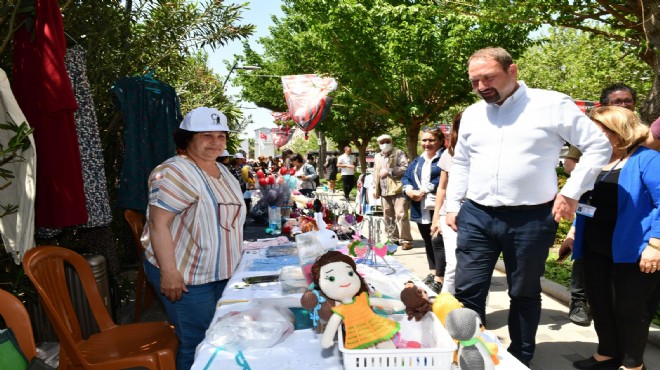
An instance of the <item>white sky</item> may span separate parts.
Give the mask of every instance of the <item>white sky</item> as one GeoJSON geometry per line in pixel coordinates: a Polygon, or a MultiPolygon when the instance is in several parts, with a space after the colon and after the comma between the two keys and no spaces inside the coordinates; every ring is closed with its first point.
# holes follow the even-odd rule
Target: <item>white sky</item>
{"type": "MultiPolygon", "coordinates": [[[[262,49],[257,43],[257,39],[264,37],[269,35],[268,27],[272,25],[271,14],[282,18],[281,4],[281,0],[253,0],[249,2],[248,9],[243,10],[243,23],[255,24],[256,28],[255,32],[248,41],[254,50],[261,53],[262,49]]],[[[242,45],[240,41],[229,42],[226,46],[212,51],[208,49],[209,55],[208,66],[225,79],[229,70],[225,66],[225,61],[232,63],[234,54],[243,55],[242,45]]],[[[257,107],[250,102],[240,102],[240,106],[245,107],[243,110],[245,116],[252,115],[254,124],[247,126],[246,132],[250,138],[254,137],[254,130],[264,127],[272,128],[276,127],[269,110],[257,107]]],[[[230,80],[227,84],[227,90],[229,95],[235,95],[240,92],[240,88],[232,86],[230,80]]],[[[281,98],[284,99],[284,93],[281,98]]]]}

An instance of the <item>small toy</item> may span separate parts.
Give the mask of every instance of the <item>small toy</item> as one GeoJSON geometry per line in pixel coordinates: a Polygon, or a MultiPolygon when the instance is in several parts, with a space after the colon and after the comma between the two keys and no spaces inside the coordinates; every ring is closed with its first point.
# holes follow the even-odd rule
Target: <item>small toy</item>
{"type": "Polygon", "coordinates": [[[301,298],[301,306],[309,311],[313,326],[316,330],[317,333],[322,333],[325,329],[326,325],[332,314],[331,308],[336,305],[336,301],[333,300],[326,297],[321,291],[312,289],[305,292],[301,298]]]}
{"type": "Polygon", "coordinates": [[[399,331],[399,323],[376,314],[372,311],[371,306],[377,306],[402,311],[405,307],[401,301],[391,299],[375,298],[369,298],[367,285],[363,279],[357,272],[357,267],[352,258],[337,251],[329,251],[318,258],[311,268],[315,289],[320,290],[328,298],[338,301],[340,304],[331,308],[333,313],[322,336],[321,345],[325,348],[331,347],[334,343],[334,337],[342,321],[346,329],[345,344],[346,349],[354,349],[370,347],[396,349],[394,341],[399,331]]]}
{"type": "Polygon", "coordinates": [[[410,322],[414,317],[415,321],[420,321],[426,314],[432,310],[432,306],[429,300],[428,295],[425,290],[418,287],[411,281],[408,281],[405,286],[400,295],[400,298],[406,307],[405,311],[410,322]]]}
{"type": "Polygon", "coordinates": [[[475,311],[465,308],[457,308],[448,313],[446,320],[446,328],[451,337],[459,341],[458,356],[458,366],[460,370],[495,370],[495,365],[487,348],[483,342],[479,339],[483,325],[479,316],[475,311]]]}
{"type": "Polygon", "coordinates": [[[463,307],[463,306],[451,293],[447,292],[443,292],[437,295],[433,303],[432,308],[433,311],[443,325],[446,326],[446,318],[449,313],[455,309],[463,307]]]}

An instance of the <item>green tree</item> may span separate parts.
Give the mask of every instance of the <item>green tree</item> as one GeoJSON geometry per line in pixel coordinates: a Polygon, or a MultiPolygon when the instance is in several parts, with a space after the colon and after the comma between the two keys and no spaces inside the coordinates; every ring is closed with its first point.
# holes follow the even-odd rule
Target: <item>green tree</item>
{"type": "MultiPolygon", "coordinates": [[[[466,77],[465,63],[471,52],[494,43],[506,47],[517,57],[529,44],[527,34],[533,27],[525,25],[507,25],[483,21],[478,24],[474,17],[439,12],[436,6],[411,1],[377,0],[362,1],[352,0],[286,0],[283,7],[285,18],[277,19],[269,37],[259,40],[264,47],[263,56],[249,51],[243,56],[248,63],[261,63],[263,74],[274,75],[312,73],[331,76],[337,79],[340,88],[334,93],[333,115],[318,128],[340,145],[349,141],[359,148],[365,148],[373,137],[396,128],[405,130],[407,153],[412,157],[417,156],[417,144],[420,127],[426,123],[435,121],[443,111],[456,104],[472,101],[474,97],[466,77]]],[[[259,106],[285,108],[281,89],[270,91],[272,81],[256,83],[254,78],[246,75],[238,78],[244,92],[243,98],[255,102],[259,106]]]]}
{"type": "MultiPolygon", "coordinates": [[[[589,32],[609,40],[623,42],[642,61],[653,70],[653,83],[648,98],[640,108],[641,117],[650,123],[660,115],[660,16],[660,0],[575,0],[571,1],[559,0],[465,0],[461,1],[443,0],[432,0],[442,11],[476,16],[480,19],[505,21],[511,24],[527,24],[535,26],[546,24],[571,28],[589,32]]],[[[634,81],[624,81],[629,84],[634,81]]]]}
{"type": "Polygon", "coordinates": [[[561,27],[563,28],[550,28],[547,37],[542,38],[540,43],[527,49],[519,59],[519,77],[530,86],[555,90],[565,93],[576,99],[598,100],[602,89],[607,86],[619,82],[624,82],[637,90],[640,96],[646,96],[651,88],[653,73],[651,68],[634,55],[628,52],[626,45],[620,42],[609,40],[599,35],[594,35],[590,33],[561,27]]]}

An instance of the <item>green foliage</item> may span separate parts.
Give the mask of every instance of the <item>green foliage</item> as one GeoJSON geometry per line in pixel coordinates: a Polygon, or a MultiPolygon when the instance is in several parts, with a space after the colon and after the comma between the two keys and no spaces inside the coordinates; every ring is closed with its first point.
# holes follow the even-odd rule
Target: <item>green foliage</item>
{"type": "Polygon", "coordinates": [[[558,256],[556,252],[550,252],[548,259],[546,260],[544,277],[549,280],[553,281],[566,287],[568,287],[570,283],[572,270],[572,262],[567,261],[561,262],[557,262],[557,258],[558,256]]]}
{"type": "MultiPolygon", "coordinates": [[[[649,123],[655,120],[660,114],[660,17],[649,16],[657,13],[660,8],[660,0],[639,0],[601,1],[579,0],[572,1],[554,0],[467,0],[458,2],[446,0],[433,0],[444,11],[474,16],[484,20],[498,20],[516,24],[540,25],[546,24],[571,28],[588,32],[594,35],[599,35],[608,40],[624,43],[626,51],[631,53],[653,69],[653,85],[647,99],[639,108],[642,118],[649,123]]],[[[607,69],[613,67],[605,65],[607,69]]]]}
{"type": "MultiPolygon", "coordinates": [[[[262,68],[261,75],[282,75],[314,73],[335,77],[339,84],[331,114],[318,129],[339,144],[351,142],[359,148],[365,148],[371,139],[396,127],[405,131],[406,146],[409,155],[416,156],[416,147],[419,129],[425,122],[434,122],[443,111],[456,104],[469,102],[474,99],[465,75],[467,58],[477,49],[494,44],[505,46],[517,57],[529,43],[526,36],[534,27],[482,21],[478,23],[474,17],[443,12],[435,5],[417,2],[386,0],[359,1],[355,0],[286,0],[283,7],[285,18],[277,19],[269,37],[259,40],[265,50],[261,56],[246,48],[243,58],[248,64],[259,64],[262,68]]],[[[245,75],[236,79],[243,87],[243,98],[264,107],[280,110],[286,109],[280,82],[270,78],[259,82],[252,76],[245,75]]]]}
{"type": "Polygon", "coordinates": [[[607,39],[602,36],[595,35],[572,29],[562,28],[550,28],[547,36],[540,39],[539,43],[526,50],[519,60],[519,78],[525,81],[529,86],[560,91],[576,99],[584,99],[598,101],[602,89],[614,83],[623,82],[635,88],[639,95],[639,102],[650,92],[653,74],[652,69],[638,58],[630,47],[624,43],[607,39]]]}
{"type": "Polygon", "coordinates": [[[306,154],[310,151],[319,151],[319,141],[316,132],[313,130],[308,133],[308,140],[303,135],[295,137],[286,145],[282,149],[287,148],[293,150],[294,153],[298,153],[302,155],[305,160],[306,158],[306,154]]]}

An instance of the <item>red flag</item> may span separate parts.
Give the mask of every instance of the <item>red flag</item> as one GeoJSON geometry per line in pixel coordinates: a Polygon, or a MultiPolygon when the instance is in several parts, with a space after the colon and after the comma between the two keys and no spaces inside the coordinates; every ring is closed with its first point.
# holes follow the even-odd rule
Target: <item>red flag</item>
{"type": "Polygon", "coordinates": [[[267,139],[267,137],[266,132],[265,134],[262,130],[259,135],[260,139],[261,140],[266,141],[267,139]]]}

